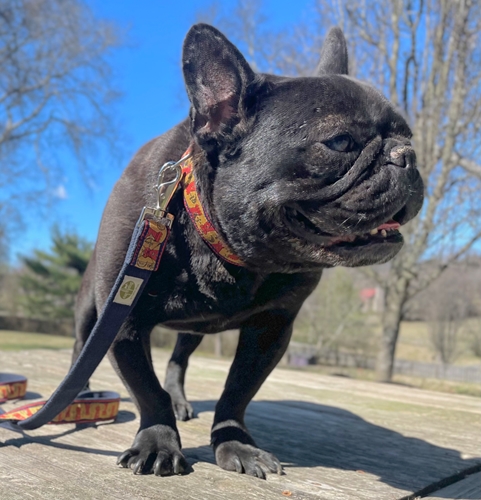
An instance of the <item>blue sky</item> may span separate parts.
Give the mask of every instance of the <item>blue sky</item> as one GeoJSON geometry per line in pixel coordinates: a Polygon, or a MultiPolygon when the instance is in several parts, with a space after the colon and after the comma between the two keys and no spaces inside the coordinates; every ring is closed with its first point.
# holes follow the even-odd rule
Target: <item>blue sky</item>
{"type": "MultiPolygon", "coordinates": [[[[98,16],[113,20],[128,32],[127,46],[117,51],[111,59],[115,77],[114,85],[123,93],[118,103],[116,116],[119,120],[123,141],[124,158],[122,165],[100,157],[94,186],[89,188],[81,180],[77,171],[66,160],[63,175],[55,189],[57,200],[49,215],[26,226],[18,245],[12,242],[11,257],[14,263],[19,254],[28,255],[35,248],[47,249],[50,244],[50,229],[54,223],[59,223],[61,228],[73,228],[81,235],[91,240],[95,240],[103,209],[113,186],[128,161],[139,147],[150,139],[166,131],[184,118],[188,111],[188,102],[185,96],[180,66],[181,50],[183,39],[191,25],[196,21],[198,13],[212,4],[207,0],[180,0],[176,1],[158,0],[89,0],[91,7],[98,16]]],[[[312,1],[265,0],[263,9],[269,23],[276,27],[290,27],[307,15],[312,1]]],[[[224,9],[234,4],[233,0],[221,2],[224,9]]]]}

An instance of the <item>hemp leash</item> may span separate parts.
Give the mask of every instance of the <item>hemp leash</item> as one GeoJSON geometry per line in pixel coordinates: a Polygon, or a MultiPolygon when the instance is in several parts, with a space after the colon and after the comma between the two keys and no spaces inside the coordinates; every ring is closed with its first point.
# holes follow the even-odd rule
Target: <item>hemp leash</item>
{"type": "Polygon", "coordinates": [[[13,399],[20,399],[24,397],[26,392],[27,386],[27,378],[21,375],[4,373],[0,373],[0,404],[13,399]]]}
{"type": "Polygon", "coordinates": [[[201,204],[196,190],[191,147],[178,162],[166,162],[159,171],[157,186],[157,204],[155,208],[144,207],[134,230],[124,262],[114,285],[93,329],[78,358],[62,382],[46,402],[32,404],[4,414],[0,415],[0,421],[8,421],[25,430],[32,430],[48,423],[72,422],[74,418],[85,418],[79,421],[94,421],[87,417],[94,415],[110,415],[114,408],[114,393],[104,391],[97,393],[80,393],[107,352],[126,318],[135,306],[152,273],[157,270],[171,230],[174,216],[167,212],[168,204],[181,183],[184,194],[184,206],[201,237],[217,255],[229,263],[243,267],[243,262],[229,249],[213,226],[201,204]],[[102,394],[110,411],[99,409],[98,405],[102,394]],[[83,404],[91,406],[82,410],[83,404]]]}
{"type": "MultiPolygon", "coordinates": [[[[89,423],[103,421],[115,420],[118,414],[120,399],[120,394],[110,391],[84,391],[75,400],[48,424],[77,423],[89,423]]],[[[0,373],[0,404],[7,402],[9,400],[16,400],[21,399],[26,395],[28,380],[22,375],[7,373],[0,373]]],[[[28,404],[7,412],[0,414],[0,424],[2,421],[16,421],[25,420],[37,412],[45,405],[46,401],[41,401],[28,404]]]]}

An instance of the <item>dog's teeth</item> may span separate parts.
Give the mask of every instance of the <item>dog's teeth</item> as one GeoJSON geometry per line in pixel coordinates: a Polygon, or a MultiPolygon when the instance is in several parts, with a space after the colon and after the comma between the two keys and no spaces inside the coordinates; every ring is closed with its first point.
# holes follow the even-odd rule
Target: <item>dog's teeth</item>
{"type": "Polygon", "coordinates": [[[388,236],[387,235],[387,231],[383,229],[382,231],[381,229],[381,235],[384,237],[388,236]]]}
{"type": "Polygon", "coordinates": [[[370,231],[371,236],[372,235],[376,235],[378,233],[378,229],[377,228],[370,231]]]}

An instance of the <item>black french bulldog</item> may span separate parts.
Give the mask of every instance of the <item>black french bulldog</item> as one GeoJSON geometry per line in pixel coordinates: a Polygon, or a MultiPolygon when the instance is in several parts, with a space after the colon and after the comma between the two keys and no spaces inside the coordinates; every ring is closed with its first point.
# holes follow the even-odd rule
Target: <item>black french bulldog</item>
{"type": "Polygon", "coordinates": [[[188,359],[205,334],[240,328],[239,344],[222,396],[217,404],[212,430],[212,444],[219,467],[263,478],[267,472],[282,472],[281,464],[275,456],[258,448],[243,422],[246,407],[285,352],[291,336],[293,322],[303,302],[318,284],[323,268],[334,266],[361,266],[389,261],[400,249],[404,241],[397,228],[415,216],[422,206],[423,184],[415,165],[415,155],[410,143],[411,132],[405,120],[379,92],[367,84],[347,76],[347,46],[342,32],[334,27],[327,36],[315,77],[291,78],[254,73],[240,52],[217,29],[200,23],[188,32],[183,48],[183,71],[191,106],[190,117],[159,138],[152,140],[138,152],[116,185],[106,207],[95,250],[84,278],[76,307],[76,360],[118,275],[136,220],[144,206],[155,206],[155,182],[160,166],[168,160],[178,160],[191,144],[197,187],[202,204],[222,239],[246,265],[241,267],[223,261],[202,241],[182,203],[183,194],[177,191],[168,209],[176,218],[161,264],[110,349],[109,357],[140,411],[140,428],[131,447],[120,456],[117,463],[138,473],[177,474],[187,470],[175,419],[186,420],[192,417],[192,408],[186,400],[183,386],[188,359]],[[181,332],[169,363],[164,390],[155,375],[151,359],[149,334],[156,324],[181,332]]]}

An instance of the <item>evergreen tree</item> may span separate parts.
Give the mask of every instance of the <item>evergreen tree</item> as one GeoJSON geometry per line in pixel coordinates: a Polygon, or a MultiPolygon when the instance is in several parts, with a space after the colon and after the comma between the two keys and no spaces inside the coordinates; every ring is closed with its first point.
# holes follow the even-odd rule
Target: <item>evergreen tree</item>
{"type": "Polygon", "coordinates": [[[33,317],[43,317],[51,319],[59,319],[72,318],[75,299],[80,287],[82,276],[85,271],[92,252],[93,244],[74,233],[67,232],[63,233],[56,227],[52,231],[52,244],[50,252],[35,250],[32,257],[23,257],[22,260],[25,266],[25,270],[20,277],[21,286],[24,292],[22,299],[22,305],[27,315],[33,317]]]}

